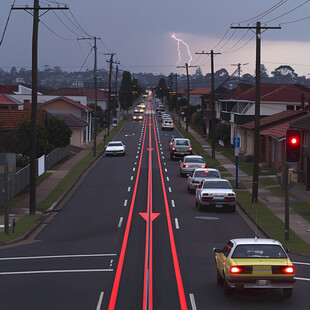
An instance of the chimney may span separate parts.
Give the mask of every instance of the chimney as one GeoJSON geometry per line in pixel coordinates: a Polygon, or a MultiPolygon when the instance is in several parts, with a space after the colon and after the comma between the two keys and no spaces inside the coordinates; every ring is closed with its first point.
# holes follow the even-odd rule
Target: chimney
{"type": "Polygon", "coordinates": [[[24,100],[24,105],[23,103],[24,107],[24,110],[31,110],[31,105],[30,100],[24,100]]]}
{"type": "Polygon", "coordinates": [[[301,98],[301,110],[305,110],[305,98],[304,93],[302,93],[301,98]]]}

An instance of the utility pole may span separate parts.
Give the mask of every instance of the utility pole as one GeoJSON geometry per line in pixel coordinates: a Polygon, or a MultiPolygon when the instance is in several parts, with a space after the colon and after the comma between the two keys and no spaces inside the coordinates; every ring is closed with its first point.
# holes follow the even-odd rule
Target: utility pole
{"type": "Polygon", "coordinates": [[[237,67],[238,77],[238,84],[240,83],[241,77],[241,65],[247,65],[250,63],[245,63],[243,64],[239,63],[237,64],[231,64],[231,66],[237,66],[238,68],[237,67]]]}
{"type": "Polygon", "coordinates": [[[110,125],[111,119],[110,121],[110,116],[111,110],[110,112],[111,102],[111,83],[112,71],[112,67],[113,63],[119,64],[119,62],[113,62],[113,58],[115,54],[116,53],[106,53],[103,55],[110,55],[110,60],[108,60],[106,61],[110,63],[109,74],[109,83],[108,100],[108,113],[107,132],[107,136],[109,136],[110,130],[110,125]]]}
{"type": "Polygon", "coordinates": [[[34,0],[33,7],[26,6],[22,7],[12,7],[11,10],[24,10],[32,15],[33,15],[33,24],[32,47],[32,94],[31,111],[30,152],[30,174],[29,197],[29,214],[32,215],[36,214],[36,173],[37,169],[36,164],[36,130],[37,108],[37,100],[38,80],[37,76],[38,64],[38,34],[39,18],[46,13],[51,10],[63,10],[70,9],[66,6],[62,7],[40,7],[39,0],[34,0]],[[40,10],[46,11],[39,16],[40,10]]]}
{"type": "Polygon", "coordinates": [[[178,98],[178,92],[177,81],[177,77],[178,75],[179,74],[175,73],[175,85],[176,99],[176,110],[179,115],[179,111],[178,98]]]}
{"type": "Polygon", "coordinates": [[[117,115],[116,111],[117,97],[117,92],[118,94],[117,88],[118,80],[117,82],[118,74],[118,64],[116,67],[115,85],[115,96],[114,100],[115,98],[114,103],[114,117],[118,116],[117,115]]]}
{"type": "Polygon", "coordinates": [[[186,120],[186,131],[188,132],[189,115],[189,104],[190,96],[189,91],[190,93],[189,84],[189,68],[194,67],[198,67],[196,66],[189,66],[187,62],[185,65],[186,66],[177,66],[177,68],[186,68],[187,80],[187,103],[186,120]]]}
{"type": "Polygon", "coordinates": [[[212,140],[212,157],[215,158],[215,113],[215,95],[214,76],[214,55],[219,55],[222,53],[214,53],[214,52],[212,49],[210,53],[202,51],[201,53],[194,53],[196,54],[211,55],[211,109],[212,117],[211,124],[212,132],[211,136],[212,140]]]}
{"type": "Polygon", "coordinates": [[[93,152],[95,158],[96,156],[96,146],[97,128],[97,43],[96,43],[98,38],[100,41],[100,38],[98,37],[86,37],[81,38],[77,38],[77,40],[94,40],[94,83],[94,94],[95,98],[94,115],[94,143],[93,152]]]}
{"type": "Polygon", "coordinates": [[[253,171],[252,194],[252,202],[258,202],[258,181],[259,171],[260,149],[260,84],[261,84],[260,80],[261,58],[261,30],[274,29],[281,29],[281,27],[270,27],[264,26],[262,27],[260,22],[256,22],[256,26],[252,26],[242,27],[241,26],[231,27],[233,29],[256,29],[256,89],[255,112],[255,120],[254,139],[255,143],[254,144],[254,156],[253,171]]]}

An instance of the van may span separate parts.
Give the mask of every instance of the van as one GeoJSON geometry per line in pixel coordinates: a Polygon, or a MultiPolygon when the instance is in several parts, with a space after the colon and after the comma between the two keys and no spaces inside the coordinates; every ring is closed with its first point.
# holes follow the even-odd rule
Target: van
{"type": "Polygon", "coordinates": [[[118,125],[118,120],[117,119],[113,119],[112,121],[112,125],[113,127],[117,127],[118,125]]]}

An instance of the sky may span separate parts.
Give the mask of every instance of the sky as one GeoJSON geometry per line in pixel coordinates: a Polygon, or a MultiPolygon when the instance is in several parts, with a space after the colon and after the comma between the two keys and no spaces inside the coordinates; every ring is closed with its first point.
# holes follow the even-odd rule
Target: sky
{"type": "MultiPolygon", "coordinates": [[[[210,72],[210,57],[206,55],[195,55],[196,52],[211,51],[223,53],[215,57],[215,70],[226,68],[230,74],[237,68],[233,64],[241,63],[242,73],[255,74],[255,34],[253,30],[231,29],[230,26],[255,26],[256,21],[260,21],[263,26],[281,26],[281,29],[268,29],[261,34],[261,62],[266,66],[268,74],[280,65],[291,65],[299,76],[310,76],[310,0],[165,0],[65,0],[59,1],[41,0],[40,7],[58,7],[57,2],[67,4],[70,10],[50,10],[40,17],[39,34],[39,68],[59,66],[64,70],[75,71],[93,69],[94,55],[91,50],[94,40],[76,40],[83,37],[98,37],[98,68],[108,68],[106,53],[116,53],[114,60],[120,61],[119,68],[134,73],[144,73],[165,74],[174,73],[185,74],[185,68],[176,68],[187,63],[193,66],[199,66],[204,74],[210,72]],[[185,45],[180,40],[178,54],[178,42],[172,35],[187,44],[191,55],[185,45]]],[[[31,69],[32,15],[23,10],[12,10],[6,31],[0,49],[0,68],[9,71],[11,67],[31,69]]],[[[0,9],[0,34],[2,37],[13,0],[1,0],[0,9]]],[[[15,7],[33,6],[33,0],[15,0],[15,7]]],[[[196,67],[191,67],[189,73],[194,74],[196,67]]]]}

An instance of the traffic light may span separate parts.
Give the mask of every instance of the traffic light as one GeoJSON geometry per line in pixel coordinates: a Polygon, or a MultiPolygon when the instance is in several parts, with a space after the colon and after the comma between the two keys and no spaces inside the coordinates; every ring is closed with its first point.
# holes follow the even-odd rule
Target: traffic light
{"type": "Polygon", "coordinates": [[[299,162],[300,160],[301,146],[301,134],[300,130],[290,129],[289,128],[286,132],[286,162],[299,162]]]}

